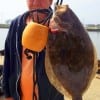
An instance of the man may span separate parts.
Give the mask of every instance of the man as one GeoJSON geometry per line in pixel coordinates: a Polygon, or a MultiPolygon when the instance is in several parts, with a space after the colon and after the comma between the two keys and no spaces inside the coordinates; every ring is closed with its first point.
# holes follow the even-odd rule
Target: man
{"type": "MultiPolygon", "coordinates": [[[[37,57],[36,58],[36,73],[35,75],[36,79],[36,83],[34,84],[33,76],[34,58],[32,57],[33,58],[29,60],[27,59],[25,53],[24,55],[24,50],[27,49],[23,47],[21,42],[23,30],[24,30],[26,25],[34,19],[35,22],[37,22],[37,13],[31,14],[30,16],[29,12],[27,12],[23,14],[14,19],[11,24],[9,30],[5,43],[5,58],[4,63],[3,80],[3,84],[4,92],[6,100],[64,100],[63,95],[58,92],[50,83],[47,77],[45,70],[45,49],[39,53],[37,57]]],[[[42,9],[47,9],[51,6],[52,2],[52,0],[27,0],[27,4],[29,11],[33,10],[34,9],[38,9],[44,8],[42,9]]],[[[46,15],[42,14],[38,14],[38,15],[41,21],[42,20],[46,18],[46,15]]]]}

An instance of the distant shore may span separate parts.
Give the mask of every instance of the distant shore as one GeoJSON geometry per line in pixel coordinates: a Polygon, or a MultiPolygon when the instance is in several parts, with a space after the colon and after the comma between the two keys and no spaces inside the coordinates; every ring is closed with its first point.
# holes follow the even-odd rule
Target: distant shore
{"type": "Polygon", "coordinates": [[[90,31],[94,31],[92,32],[96,31],[94,32],[100,32],[100,29],[90,29],[88,28],[85,30],[90,31]]]}
{"type": "MultiPolygon", "coordinates": [[[[91,25],[86,25],[85,28],[87,31],[95,31],[99,32],[100,30],[100,26],[96,25],[98,26],[93,25],[95,26],[91,25]]],[[[9,28],[10,25],[8,24],[0,24],[0,28],[9,28]]]]}
{"type": "Polygon", "coordinates": [[[0,28],[9,28],[9,24],[0,24],[0,28]]]}

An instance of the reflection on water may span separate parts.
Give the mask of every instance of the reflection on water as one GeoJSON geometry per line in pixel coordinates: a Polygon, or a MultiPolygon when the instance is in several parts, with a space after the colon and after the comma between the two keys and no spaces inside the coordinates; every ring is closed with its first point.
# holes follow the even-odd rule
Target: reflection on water
{"type": "MultiPolygon", "coordinates": [[[[100,32],[88,32],[90,37],[94,44],[94,46],[95,46],[97,51],[98,59],[100,59],[100,44],[99,46],[100,42],[99,44],[100,40],[100,32]]],[[[8,31],[8,29],[1,29],[0,27],[0,50],[4,48],[5,39],[7,35],[8,31]]]]}

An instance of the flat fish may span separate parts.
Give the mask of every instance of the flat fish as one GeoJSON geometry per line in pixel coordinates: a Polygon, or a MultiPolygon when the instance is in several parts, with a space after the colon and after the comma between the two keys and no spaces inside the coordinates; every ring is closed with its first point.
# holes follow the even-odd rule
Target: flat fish
{"type": "Polygon", "coordinates": [[[83,26],[79,19],[76,15],[68,5],[61,5],[57,6],[53,16],[51,19],[50,24],[50,28],[51,30],[48,37],[47,47],[46,47],[45,66],[46,72],[49,79],[49,80],[54,87],[65,96],[69,94],[71,99],[72,97],[72,100],[82,100],[83,93],[86,91],[90,84],[92,80],[96,73],[98,64],[97,59],[96,51],[94,46],[87,32],[83,26]]]}

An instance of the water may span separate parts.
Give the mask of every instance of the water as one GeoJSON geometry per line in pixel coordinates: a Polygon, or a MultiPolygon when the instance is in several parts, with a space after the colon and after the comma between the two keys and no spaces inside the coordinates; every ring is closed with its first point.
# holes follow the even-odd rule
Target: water
{"type": "Polygon", "coordinates": [[[8,31],[8,29],[4,28],[5,29],[0,28],[0,50],[4,49],[4,45],[5,41],[8,31]]]}
{"type": "Polygon", "coordinates": [[[100,61],[100,32],[88,32],[91,39],[95,47],[97,52],[97,56],[100,61]]]}
{"type": "MultiPolygon", "coordinates": [[[[99,46],[100,42],[99,44],[100,40],[100,32],[88,32],[91,39],[92,40],[97,52],[97,56],[99,60],[100,58],[100,44],[99,46]]],[[[1,29],[0,27],[0,50],[3,49],[4,49],[4,45],[7,34],[8,33],[8,29],[1,29]]]]}

